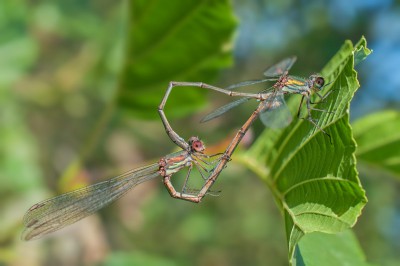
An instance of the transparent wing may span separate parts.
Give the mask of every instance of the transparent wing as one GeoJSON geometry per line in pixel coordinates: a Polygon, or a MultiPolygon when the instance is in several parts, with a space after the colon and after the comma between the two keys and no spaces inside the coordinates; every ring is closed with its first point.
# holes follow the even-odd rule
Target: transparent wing
{"type": "Polygon", "coordinates": [[[260,119],[265,126],[272,128],[283,128],[287,126],[291,123],[292,119],[292,115],[284,99],[283,94],[277,94],[264,102],[265,106],[260,115],[260,119]]]}
{"type": "MultiPolygon", "coordinates": [[[[211,155],[199,154],[193,154],[193,158],[195,159],[195,167],[198,171],[204,181],[207,181],[210,176],[216,167],[223,157],[224,153],[220,153],[211,155]]],[[[184,193],[191,194],[197,196],[201,189],[187,188],[184,193]]],[[[215,196],[219,196],[221,191],[216,191],[210,190],[208,191],[207,191],[206,195],[215,196]]]]}
{"type": "Polygon", "coordinates": [[[90,215],[114,201],[123,195],[133,187],[141,183],[158,176],[159,164],[156,163],[145,167],[133,170],[124,174],[102,182],[85,187],[38,203],[32,206],[27,212],[24,217],[24,221],[25,229],[21,237],[25,240],[37,239],[47,234],[58,230],[68,225],[76,222],[90,215]]]}
{"type": "Polygon", "coordinates": [[[200,120],[201,123],[209,121],[218,117],[235,107],[248,101],[253,98],[249,97],[246,97],[244,98],[240,98],[240,99],[229,103],[215,110],[204,117],[200,120]]]}
{"type": "Polygon", "coordinates": [[[268,68],[263,74],[267,77],[276,77],[281,75],[290,70],[290,69],[293,65],[297,59],[298,58],[294,56],[289,58],[284,59],[276,64],[268,68]]]}
{"type": "Polygon", "coordinates": [[[270,81],[274,81],[277,79],[275,78],[272,79],[270,78],[266,79],[254,80],[249,80],[241,82],[231,85],[225,89],[229,90],[233,90],[240,87],[248,86],[253,85],[270,81]]]}

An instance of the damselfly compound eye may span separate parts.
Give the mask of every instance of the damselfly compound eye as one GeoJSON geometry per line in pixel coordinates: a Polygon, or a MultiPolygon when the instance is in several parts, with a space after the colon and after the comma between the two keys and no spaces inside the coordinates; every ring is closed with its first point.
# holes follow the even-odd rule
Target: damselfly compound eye
{"type": "Polygon", "coordinates": [[[199,152],[203,152],[205,149],[205,147],[202,141],[197,137],[191,137],[188,142],[190,146],[192,151],[199,152]]]}
{"type": "Polygon", "coordinates": [[[317,77],[315,81],[315,83],[316,83],[318,87],[322,87],[323,86],[325,82],[323,77],[317,77]]]}

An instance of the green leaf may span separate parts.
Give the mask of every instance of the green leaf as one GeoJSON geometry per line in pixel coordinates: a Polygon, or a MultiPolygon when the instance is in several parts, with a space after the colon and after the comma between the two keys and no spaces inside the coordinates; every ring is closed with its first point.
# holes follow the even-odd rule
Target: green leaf
{"type": "Polygon", "coordinates": [[[127,253],[121,252],[114,252],[109,255],[106,260],[102,265],[105,266],[110,266],[133,265],[146,265],[153,266],[151,265],[160,266],[172,266],[177,264],[167,258],[157,256],[153,254],[149,254],[141,252],[136,252],[132,253],[132,252],[127,253]]]}
{"type": "Polygon", "coordinates": [[[322,265],[326,266],[347,265],[351,265],[364,266],[371,265],[366,262],[365,256],[354,234],[350,229],[343,232],[336,234],[312,233],[307,235],[300,241],[295,255],[296,259],[296,265],[302,265],[313,266],[322,265]]]}
{"type": "Polygon", "coordinates": [[[357,152],[356,152],[358,160],[372,166],[374,166],[390,172],[400,177],[400,137],[398,132],[400,132],[400,111],[388,110],[365,116],[353,123],[354,136],[358,144],[357,152]]]}
{"type": "Polygon", "coordinates": [[[349,122],[349,103],[358,87],[357,74],[354,68],[354,54],[361,49],[369,51],[365,46],[364,38],[355,48],[350,41],[346,41],[342,47],[321,72],[330,84],[326,90],[333,90],[324,104],[319,104],[316,108],[328,110],[330,112],[312,112],[313,118],[318,119],[318,126],[331,135],[332,145],[328,137],[307,121],[298,119],[297,123],[293,123],[286,129],[279,131],[265,130],[250,149],[246,152],[244,161],[261,176],[271,189],[284,217],[290,262],[297,242],[306,234],[314,232],[337,233],[353,226],[367,201],[364,191],[361,186],[356,168],[355,151],[356,144],[352,136],[352,132],[349,122]]]}
{"type": "MultiPolygon", "coordinates": [[[[199,81],[208,82],[217,74],[220,69],[230,65],[232,61],[231,54],[231,37],[236,24],[232,9],[231,2],[227,0],[219,1],[212,0],[206,1],[181,1],[177,0],[165,1],[158,0],[148,1],[131,1],[130,12],[131,17],[125,66],[123,71],[118,94],[118,103],[125,110],[140,117],[155,118],[157,114],[156,110],[167,88],[169,82],[174,80],[183,81],[199,81]]],[[[181,88],[176,97],[171,97],[168,103],[168,115],[173,117],[178,115],[182,116],[204,103],[204,93],[200,90],[185,90],[181,88]]]]}
{"type": "Polygon", "coordinates": [[[359,63],[366,59],[372,52],[372,49],[368,49],[367,46],[366,40],[364,37],[360,39],[360,40],[356,45],[354,57],[354,63],[355,67],[359,63]]]}

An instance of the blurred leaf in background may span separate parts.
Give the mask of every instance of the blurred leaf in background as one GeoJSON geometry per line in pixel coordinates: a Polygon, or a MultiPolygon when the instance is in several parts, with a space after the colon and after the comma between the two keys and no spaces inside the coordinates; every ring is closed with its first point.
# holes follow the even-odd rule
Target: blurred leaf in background
{"type": "MultiPolygon", "coordinates": [[[[215,77],[219,70],[232,64],[232,31],[236,25],[236,21],[231,11],[231,4],[229,0],[217,1],[182,1],[176,0],[168,1],[167,7],[163,1],[145,1],[133,1],[130,6],[130,24],[128,44],[121,81],[119,86],[118,101],[121,106],[138,116],[150,118],[158,117],[153,106],[158,106],[169,82],[173,80],[182,81],[197,81],[208,82],[215,77]]],[[[169,103],[169,117],[182,116],[204,103],[204,93],[198,90],[178,90],[179,98],[172,97],[169,103]]]]}
{"type": "Polygon", "coordinates": [[[393,110],[386,110],[381,112],[377,112],[361,118],[355,121],[353,125],[356,139],[359,146],[357,153],[357,157],[361,163],[375,167],[384,171],[388,171],[394,174],[395,176],[400,177],[400,134],[394,134],[394,132],[400,132],[400,112],[393,110]]]}

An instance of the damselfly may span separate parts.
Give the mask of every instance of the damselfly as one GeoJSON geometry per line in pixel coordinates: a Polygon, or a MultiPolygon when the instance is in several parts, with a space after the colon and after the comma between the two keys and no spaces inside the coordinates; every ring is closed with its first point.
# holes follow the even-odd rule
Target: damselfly
{"type": "Polygon", "coordinates": [[[273,128],[280,128],[285,127],[292,122],[292,116],[288,108],[284,99],[284,94],[298,94],[302,95],[301,101],[298,108],[297,117],[300,118],[301,108],[305,98],[305,102],[307,109],[307,116],[302,118],[310,122],[330,138],[330,135],[323,130],[317,123],[317,120],[313,119],[311,115],[311,110],[326,112],[326,110],[315,108],[311,106],[325,100],[327,96],[332,92],[330,91],[323,96],[319,93],[326,85],[325,80],[322,76],[315,74],[306,79],[296,76],[288,75],[288,72],[295,62],[297,57],[291,57],[283,60],[268,69],[264,72],[265,79],[244,81],[230,86],[226,89],[228,94],[232,96],[244,96],[246,97],[230,103],[217,109],[203,118],[202,123],[218,117],[233,108],[251,99],[258,99],[264,107],[260,114],[260,118],[264,125],[273,128]],[[252,94],[236,92],[236,94],[230,91],[240,87],[252,85],[259,83],[267,82],[268,81],[275,81],[275,84],[271,87],[256,94],[252,94]],[[320,102],[312,102],[311,97],[314,94],[320,98],[320,102]]]}
{"type": "Polygon", "coordinates": [[[117,177],[48,199],[33,205],[26,213],[23,220],[25,227],[22,237],[25,240],[36,239],[74,223],[92,214],[111,203],[123,195],[129,190],[139,184],[159,176],[163,176],[163,181],[171,196],[175,198],[198,202],[196,197],[191,193],[198,193],[191,191],[187,192],[186,187],[192,168],[196,168],[205,181],[210,174],[218,161],[218,157],[214,161],[212,156],[204,154],[205,147],[202,141],[196,137],[191,137],[188,142],[184,142],[187,148],[180,151],[163,157],[156,163],[130,171],[117,177]],[[181,192],[176,191],[171,181],[171,176],[185,168],[188,170],[181,192]]]}
{"type": "Polygon", "coordinates": [[[327,98],[331,91],[321,96],[320,91],[329,84],[325,84],[325,80],[322,76],[315,74],[306,79],[295,76],[288,75],[288,71],[293,65],[297,57],[291,57],[283,60],[268,69],[264,72],[265,79],[244,81],[230,86],[225,89],[217,87],[200,82],[170,82],[167,92],[168,95],[173,87],[191,86],[203,88],[220,92],[230,96],[239,97],[244,97],[229,103],[217,109],[203,118],[201,121],[205,122],[220,116],[226,112],[239,105],[252,99],[257,99],[262,107],[260,111],[260,118],[264,125],[273,128],[283,128],[292,122],[292,115],[284,99],[284,94],[298,94],[302,95],[297,114],[300,119],[302,105],[305,102],[307,110],[307,115],[301,118],[308,121],[325,134],[331,139],[330,135],[318,125],[317,120],[312,118],[311,110],[326,112],[326,110],[314,108],[312,105],[322,102],[327,98]],[[238,88],[265,82],[274,81],[274,85],[258,93],[249,93],[232,91],[238,88]],[[311,97],[314,94],[321,99],[317,102],[313,102],[311,97]]]}

